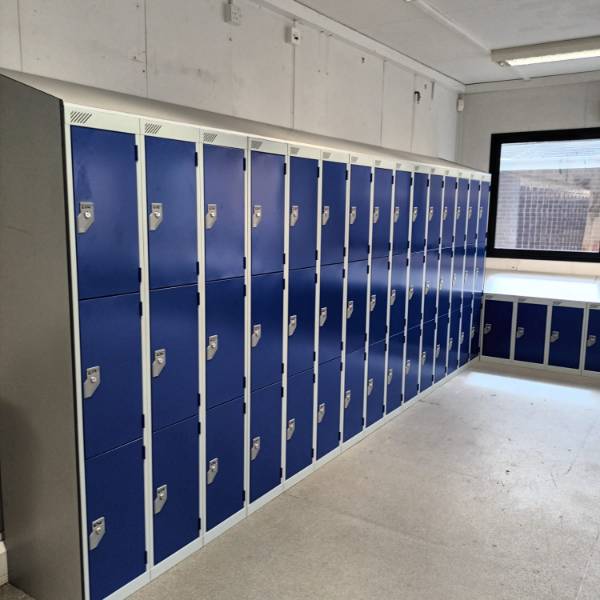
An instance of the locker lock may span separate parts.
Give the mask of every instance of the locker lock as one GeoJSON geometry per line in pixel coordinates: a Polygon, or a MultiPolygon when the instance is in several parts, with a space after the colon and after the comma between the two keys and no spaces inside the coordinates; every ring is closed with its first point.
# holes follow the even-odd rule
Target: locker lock
{"type": "Polygon", "coordinates": [[[290,418],[288,421],[286,432],[286,438],[289,442],[293,436],[295,432],[296,423],[295,418],[290,418]]]}
{"type": "Polygon", "coordinates": [[[411,360],[407,360],[405,364],[405,374],[407,374],[410,372],[411,366],[411,360]]]}
{"type": "Polygon", "coordinates": [[[351,399],[352,393],[351,395],[351,390],[346,390],[344,396],[344,408],[347,409],[351,401],[351,399]]]}
{"type": "Polygon", "coordinates": [[[162,348],[154,351],[154,359],[152,365],[152,377],[155,378],[159,376],[166,365],[166,349],[162,348]]]}
{"type": "Polygon", "coordinates": [[[416,220],[418,215],[418,206],[414,206],[412,212],[412,220],[413,224],[416,220]]]}
{"type": "Polygon", "coordinates": [[[209,464],[207,474],[207,485],[212,484],[216,477],[219,471],[219,458],[214,458],[209,461],[209,464]]]}
{"type": "Polygon", "coordinates": [[[461,216],[461,207],[459,204],[456,208],[456,220],[459,220],[461,216]]]}
{"type": "Polygon", "coordinates": [[[251,337],[251,345],[252,347],[256,347],[260,341],[262,334],[262,328],[261,324],[254,324],[253,327],[251,337]]]}
{"type": "Polygon", "coordinates": [[[163,215],[164,215],[162,203],[151,203],[151,212],[149,216],[149,227],[150,231],[154,231],[158,229],[163,220],[163,215]]]}
{"type": "Polygon", "coordinates": [[[434,213],[434,207],[432,206],[429,207],[428,216],[428,220],[431,221],[433,217],[434,213]]]}
{"type": "Polygon", "coordinates": [[[219,341],[218,335],[214,335],[209,337],[209,343],[207,347],[206,356],[207,360],[212,360],[218,351],[219,341]]]}
{"type": "Polygon", "coordinates": [[[374,380],[373,378],[369,378],[367,384],[367,396],[370,396],[373,391],[374,387],[374,380]]]}
{"type": "Polygon", "coordinates": [[[553,330],[551,333],[550,339],[550,343],[553,343],[559,340],[560,334],[561,333],[557,330],[553,330]]]}
{"type": "Polygon", "coordinates": [[[470,339],[474,339],[476,331],[476,330],[475,326],[472,326],[470,332],[470,339]]]}
{"type": "Polygon", "coordinates": [[[352,206],[350,210],[350,216],[349,214],[350,220],[350,225],[354,224],[355,220],[356,222],[357,212],[357,208],[356,206],[352,206]]]}
{"type": "Polygon", "coordinates": [[[80,234],[86,233],[95,221],[95,211],[93,202],[79,202],[79,212],[77,218],[77,232],[80,234]]]}
{"type": "Polygon", "coordinates": [[[299,206],[297,205],[292,205],[290,215],[290,227],[294,227],[297,223],[299,218],[299,206]]]}
{"type": "Polygon", "coordinates": [[[492,324],[490,323],[485,323],[484,326],[483,333],[484,335],[488,335],[492,330],[492,324]]]}
{"type": "Polygon", "coordinates": [[[374,206],[373,215],[373,224],[375,224],[378,222],[379,218],[380,211],[379,206],[374,206]]]}
{"type": "Polygon", "coordinates": [[[439,283],[439,290],[442,290],[444,285],[444,279],[442,278],[440,278],[439,283]]]}
{"type": "Polygon", "coordinates": [[[484,207],[480,206],[478,212],[478,218],[481,219],[482,219],[483,215],[483,208],[484,207]]]}
{"type": "Polygon", "coordinates": [[[297,327],[297,315],[290,315],[289,319],[288,328],[288,336],[292,336],[295,332],[297,327]]]}
{"type": "Polygon", "coordinates": [[[430,285],[429,281],[426,281],[424,289],[424,295],[427,295],[429,293],[430,289],[430,285]]]}
{"type": "Polygon", "coordinates": [[[396,298],[396,289],[392,289],[390,295],[390,306],[392,306],[395,304],[396,298]]]}
{"type": "Polygon", "coordinates": [[[473,209],[471,205],[470,204],[468,208],[467,215],[468,219],[471,219],[472,217],[473,209]]]}
{"type": "Polygon", "coordinates": [[[436,347],[435,357],[436,359],[439,358],[440,353],[441,349],[441,345],[439,344],[437,344],[436,347]]]}
{"type": "Polygon", "coordinates": [[[154,514],[159,514],[162,510],[167,502],[168,498],[168,490],[167,485],[161,485],[156,489],[156,493],[154,501],[154,514]]]}
{"type": "Polygon", "coordinates": [[[400,212],[400,207],[398,206],[397,205],[394,209],[393,222],[395,223],[399,220],[400,212]]]}
{"type": "Polygon", "coordinates": [[[408,299],[411,300],[414,294],[414,288],[415,287],[411,286],[408,291],[408,299]]]}
{"type": "Polygon", "coordinates": [[[455,273],[453,273],[452,282],[453,286],[457,285],[456,284],[457,274],[455,273]]]}
{"type": "Polygon", "coordinates": [[[324,326],[324,325],[327,320],[328,311],[327,307],[322,307],[320,310],[319,323],[320,327],[324,326]]]}
{"type": "Polygon", "coordinates": [[[322,226],[325,226],[328,222],[330,215],[330,208],[328,205],[324,205],[322,211],[322,226]]]}
{"type": "Polygon", "coordinates": [[[349,319],[350,319],[353,313],[354,307],[354,302],[353,300],[349,300],[347,303],[347,309],[346,318],[349,319]]]}
{"type": "Polygon", "coordinates": [[[252,227],[255,228],[260,224],[262,217],[262,206],[260,205],[254,205],[253,207],[252,218],[252,227]]]}
{"type": "Polygon", "coordinates": [[[212,229],[217,220],[218,213],[216,204],[208,204],[207,213],[205,218],[206,222],[205,223],[206,229],[212,229]]]}
{"type": "Polygon", "coordinates": [[[452,349],[453,345],[453,337],[450,337],[448,343],[448,351],[450,351],[452,349]]]}
{"type": "Polygon", "coordinates": [[[427,353],[425,350],[421,355],[421,365],[425,365],[425,364],[427,360],[427,353]]]}
{"type": "Polygon", "coordinates": [[[393,368],[389,368],[387,374],[387,384],[390,385],[393,379],[393,368]]]}
{"type": "Polygon", "coordinates": [[[596,335],[594,335],[590,334],[587,339],[586,343],[586,347],[591,348],[589,347],[593,347],[596,344],[597,340],[597,339],[596,335]]]}
{"type": "Polygon", "coordinates": [[[523,337],[525,333],[525,331],[524,327],[520,326],[518,326],[516,332],[516,338],[518,339],[523,337]]]}
{"type": "Polygon", "coordinates": [[[253,462],[256,459],[260,452],[261,446],[261,436],[257,436],[252,439],[252,443],[250,453],[250,458],[253,462]]]}
{"type": "Polygon", "coordinates": [[[94,366],[86,369],[86,378],[84,382],[84,393],[83,395],[85,399],[92,397],[95,392],[99,386],[101,382],[101,373],[100,366],[94,366]]]}
{"type": "Polygon", "coordinates": [[[461,331],[460,336],[460,343],[461,345],[464,341],[464,331],[461,331]]]}
{"type": "Polygon", "coordinates": [[[98,547],[104,536],[106,532],[106,524],[105,517],[100,517],[92,522],[91,531],[89,535],[89,550],[91,551],[98,547]]]}
{"type": "Polygon", "coordinates": [[[376,298],[376,294],[372,294],[370,298],[370,310],[371,312],[375,309],[377,297],[376,298]]]}
{"type": "Polygon", "coordinates": [[[318,407],[317,418],[317,422],[320,423],[322,422],[325,415],[326,409],[326,405],[325,403],[321,403],[318,407]]]}
{"type": "Polygon", "coordinates": [[[447,219],[448,213],[448,207],[449,206],[445,205],[443,211],[443,217],[442,217],[444,221],[447,219]]]}

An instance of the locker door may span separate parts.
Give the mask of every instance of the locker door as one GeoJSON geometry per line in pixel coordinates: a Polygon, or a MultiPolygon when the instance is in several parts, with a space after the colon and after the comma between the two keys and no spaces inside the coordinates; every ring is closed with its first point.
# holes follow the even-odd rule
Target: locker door
{"type": "Polygon", "coordinates": [[[402,171],[396,171],[395,173],[394,214],[393,213],[394,229],[393,254],[405,254],[408,250],[409,229],[411,221],[410,202],[411,181],[412,175],[410,172],[402,171]]]}
{"type": "Polygon", "coordinates": [[[336,448],[340,442],[340,408],[341,360],[337,358],[319,366],[318,398],[317,409],[317,459],[321,458],[336,448]]]}
{"type": "Polygon", "coordinates": [[[126,295],[87,300],[79,302],[81,360],[83,389],[83,409],[85,456],[89,458],[138,438],[142,436],[142,392],[140,302],[139,294],[126,295]]]}
{"type": "Polygon", "coordinates": [[[131,134],[71,126],[74,210],[77,234],[78,289],[80,299],[134,292],[139,289],[138,271],[139,267],[137,191],[135,137],[131,134]]]}
{"type": "Polygon", "coordinates": [[[250,424],[250,445],[249,449],[250,461],[250,501],[253,502],[280,484],[282,476],[281,465],[282,407],[282,389],[279,383],[260,390],[252,392],[250,424]]]}
{"type": "Polygon", "coordinates": [[[243,509],[245,496],[244,487],[244,405],[243,398],[237,398],[206,411],[206,456],[207,484],[206,491],[207,531],[243,509]]]}
{"type": "Polygon", "coordinates": [[[86,461],[86,496],[90,594],[91,600],[102,600],[146,571],[145,548],[145,534],[143,452],[142,441],[137,440],[86,461]]]}
{"type": "Polygon", "coordinates": [[[388,289],[388,258],[379,258],[372,261],[371,270],[371,286],[369,303],[370,317],[370,344],[385,339],[386,332],[388,289]]]}
{"type": "Polygon", "coordinates": [[[350,193],[350,208],[349,251],[349,261],[365,260],[368,256],[370,212],[370,204],[371,182],[372,175],[370,167],[358,165],[351,165],[350,193]]]}
{"type": "Polygon", "coordinates": [[[444,248],[441,252],[438,289],[438,315],[445,315],[449,313],[450,307],[450,296],[452,265],[452,248],[444,248]]]}
{"type": "Polygon", "coordinates": [[[346,328],[346,348],[348,352],[353,352],[359,349],[363,351],[365,346],[366,326],[367,295],[368,273],[368,261],[357,261],[359,262],[349,263],[348,268],[347,306],[346,317],[347,321],[346,328]]]}
{"type": "Polygon", "coordinates": [[[364,399],[364,377],[365,353],[363,349],[346,353],[345,383],[344,398],[344,441],[347,441],[362,431],[364,423],[363,419],[364,399]]]}
{"type": "Polygon", "coordinates": [[[386,410],[387,415],[400,406],[402,401],[402,386],[404,342],[404,334],[402,333],[390,337],[388,357],[388,367],[386,375],[387,391],[386,410]]]}
{"type": "Polygon", "coordinates": [[[417,326],[408,330],[407,335],[406,356],[404,366],[404,379],[405,383],[404,390],[404,397],[403,401],[406,402],[418,394],[419,376],[420,351],[421,327],[417,326]]]}
{"type": "Polygon", "coordinates": [[[427,217],[426,213],[427,209],[427,198],[429,175],[421,173],[414,174],[413,195],[413,199],[411,219],[411,253],[422,252],[425,247],[425,241],[427,217]]]}
{"type": "Polygon", "coordinates": [[[198,335],[198,298],[197,285],[150,291],[150,313],[151,361],[152,423],[153,431],[198,414],[198,370],[199,366],[198,335]]]}
{"type": "Polygon", "coordinates": [[[251,179],[251,216],[252,262],[252,275],[277,272],[283,270],[284,236],[285,174],[285,157],[281,155],[253,151],[251,157],[252,164],[251,179]]]}
{"type": "Polygon", "coordinates": [[[467,213],[467,247],[474,249],[476,245],[478,221],[479,199],[480,182],[473,179],[470,183],[469,195],[467,213]]]}
{"type": "Polygon", "coordinates": [[[476,255],[475,264],[474,289],[475,293],[481,294],[484,290],[485,270],[485,250],[478,251],[476,255]]]}
{"type": "Polygon", "coordinates": [[[593,308],[589,308],[588,329],[586,343],[585,370],[600,372],[600,345],[599,341],[600,335],[600,310],[593,308]]]}
{"type": "Polygon", "coordinates": [[[286,478],[290,478],[310,465],[312,461],[313,450],[313,371],[311,370],[288,378],[287,399],[286,450],[286,478]]]}
{"type": "Polygon", "coordinates": [[[392,256],[392,268],[390,298],[390,334],[395,335],[404,331],[406,302],[406,292],[408,268],[406,254],[400,254],[392,256]]]}
{"type": "Polygon", "coordinates": [[[439,255],[437,251],[429,251],[426,258],[426,263],[425,284],[423,292],[424,298],[424,311],[423,318],[424,322],[430,321],[435,318],[437,306],[437,290],[439,270],[439,255]]]}
{"type": "Polygon", "coordinates": [[[471,329],[471,358],[478,357],[481,351],[480,342],[480,336],[481,318],[483,299],[483,294],[478,292],[479,293],[474,294],[473,305],[473,313],[471,329]]]}
{"type": "Polygon", "coordinates": [[[282,332],[283,306],[283,278],[281,272],[252,277],[251,338],[251,389],[256,390],[281,380],[282,364],[283,359],[282,332]]]}
{"type": "Polygon", "coordinates": [[[431,175],[430,182],[429,203],[427,217],[427,248],[430,250],[438,250],[441,240],[442,206],[444,180],[442,176],[436,175],[431,175]]]}
{"type": "Polygon", "coordinates": [[[387,257],[390,249],[390,228],[393,176],[393,171],[386,169],[376,168],[374,178],[374,196],[373,219],[372,248],[372,258],[387,257]]]}
{"type": "Polygon", "coordinates": [[[519,302],[517,306],[517,319],[515,337],[515,343],[514,360],[521,361],[543,364],[544,360],[547,315],[548,307],[544,304],[537,304],[533,303],[519,302]]]}
{"type": "Polygon", "coordinates": [[[322,191],[321,240],[321,265],[324,265],[343,262],[344,258],[346,206],[347,165],[343,163],[324,161],[323,166],[322,191]]]}
{"type": "Polygon", "coordinates": [[[454,252],[454,259],[452,267],[452,276],[451,283],[452,287],[451,294],[451,310],[460,310],[462,299],[462,295],[464,283],[465,251],[464,246],[460,246],[456,245],[454,252]]]}
{"type": "Polygon", "coordinates": [[[369,350],[368,365],[367,396],[367,409],[366,418],[367,426],[371,425],[382,418],[385,410],[384,403],[384,394],[386,383],[385,363],[386,343],[384,340],[370,346],[369,350]]]}
{"type": "Polygon", "coordinates": [[[435,354],[434,381],[439,381],[445,377],[446,373],[447,352],[448,346],[448,338],[449,316],[450,315],[446,314],[438,317],[435,354]]]}
{"type": "Polygon", "coordinates": [[[455,228],[455,247],[464,246],[465,240],[467,220],[469,189],[469,181],[461,178],[458,183],[458,188],[456,206],[456,215],[455,219],[456,223],[455,228]]]}
{"type": "Polygon", "coordinates": [[[483,343],[482,354],[488,356],[507,359],[510,358],[511,331],[513,308],[513,303],[509,301],[491,300],[487,299],[484,304],[483,335],[483,343]]]}
{"type": "MultiPolygon", "coordinates": [[[[461,367],[468,362],[470,357],[471,339],[471,328],[472,306],[472,302],[463,303],[460,339],[460,346],[459,363],[461,367]]],[[[510,334],[508,334],[509,340],[510,342],[510,334]]]]}
{"type": "Polygon", "coordinates": [[[298,157],[290,157],[290,208],[289,237],[290,269],[296,269],[310,267],[315,265],[315,254],[317,246],[317,218],[318,186],[318,160],[298,157]]]}
{"type": "Polygon", "coordinates": [[[474,287],[474,280],[476,260],[475,252],[475,248],[468,248],[467,253],[465,259],[465,267],[463,279],[463,296],[468,299],[468,295],[473,293],[474,287]]]}
{"type": "Polygon", "coordinates": [[[407,315],[408,328],[410,329],[420,324],[422,315],[422,302],[424,258],[424,254],[411,255],[411,259],[409,277],[408,304],[408,317],[407,315]]]}
{"type": "Polygon", "coordinates": [[[449,248],[452,246],[454,233],[454,224],[456,204],[456,178],[452,177],[446,177],[444,187],[444,205],[442,215],[442,248],[449,248]]]}
{"type": "Polygon", "coordinates": [[[288,345],[287,368],[288,375],[292,375],[312,368],[313,364],[315,324],[315,268],[302,269],[290,271],[289,275],[288,324],[288,345]]]}
{"type": "Polygon", "coordinates": [[[549,353],[549,364],[553,366],[559,366],[574,369],[578,369],[580,364],[580,354],[583,318],[583,309],[578,307],[558,306],[553,306],[551,316],[551,327],[549,353]]]}
{"type": "Polygon", "coordinates": [[[196,151],[194,143],[153,137],[145,137],[146,188],[146,197],[149,227],[148,240],[150,287],[156,288],[197,283],[197,221],[196,198],[196,151]]]}
{"type": "Polygon", "coordinates": [[[458,362],[460,346],[460,321],[461,315],[460,311],[454,311],[450,314],[448,348],[447,373],[449,374],[455,371],[458,366],[458,362]]]}
{"type": "Polygon", "coordinates": [[[199,537],[199,418],[195,416],[163,429],[153,434],[153,444],[152,448],[154,533],[154,562],[157,564],[199,537]]]}
{"type": "Polygon", "coordinates": [[[490,182],[481,182],[481,191],[478,215],[478,222],[477,245],[478,250],[485,250],[486,246],[487,238],[488,214],[489,210],[489,204],[490,182]]]}
{"type": "Polygon", "coordinates": [[[245,185],[244,180],[244,153],[243,149],[215,146],[204,143],[203,150],[204,211],[205,219],[204,243],[205,253],[205,280],[209,281],[244,276],[245,185]]]}
{"type": "Polygon", "coordinates": [[[421,353],[420,391],[422,392],[430,387],[433,382],[433,374],[435,355],[435,339],[436,325],[435,321],[429,321],[423,325],[423,333],[421,353]]]}
{"type": "Polygon", "coordinates": [[[339,357],[341,352],[343,307],[343,264],[335,264],[326,266],[321,269],[319,322],[320,326],[319,341],[319,362],[326,362],[335,357],[339,357]]]}
{"type": "Polygon", "coordinates": [[[211,408],[243,394],[244,374],[244,278],[208,282],[205,287],[206,307],[206,380],[207,408],[211,408]]]}

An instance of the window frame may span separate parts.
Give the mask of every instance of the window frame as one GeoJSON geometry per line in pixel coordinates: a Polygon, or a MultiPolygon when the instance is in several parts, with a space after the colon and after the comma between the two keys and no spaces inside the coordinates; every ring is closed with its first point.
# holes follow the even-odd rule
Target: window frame
{"type": "Polygon", "coordinates": [[[530,250],[503,248],[496,248],[495,244],[496,224],[498,205],[498,196],[501,150],[503,144],[513,143],[543,142],[600,139],[600,127],[588,128],[504,133],[491,134],[490,169],[492,180],[490,194],[490,211],[488,229],[488,239],[487,256],[491,258],[500,258],[557,261],[586,262],[600,262],[600,253],[539,250],[530,250]]]}

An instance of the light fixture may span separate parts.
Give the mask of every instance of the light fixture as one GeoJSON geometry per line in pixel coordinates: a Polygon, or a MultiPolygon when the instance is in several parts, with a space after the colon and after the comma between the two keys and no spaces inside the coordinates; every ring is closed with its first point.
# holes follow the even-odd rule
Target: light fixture
{"type": "Polygon", "coordinates": [[[502,66],[519,66],[581,59],[600,58],[600,36],[591,37],[568,40],[492,50],[491,55],[492,60],[502,66]]]}

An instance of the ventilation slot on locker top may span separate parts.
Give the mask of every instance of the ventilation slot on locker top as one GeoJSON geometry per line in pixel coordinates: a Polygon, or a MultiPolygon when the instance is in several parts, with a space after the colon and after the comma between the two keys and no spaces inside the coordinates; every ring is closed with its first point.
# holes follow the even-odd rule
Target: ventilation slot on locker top
{"type": "Polygon", "coordinates": [[[71,123],[74,124],[85,124],[91,118],[92,114],[91,112],[77,111],[71,111],[70,115],[71,123]]]}
{"type": "Polygon", "coordinates": [[[156,134],[162,129],[162,125],[161,125],[157,123],[146,123],[145,126],[145,133],[148,134],[156,134]]]}
{"type": "Polygon", "coordinates": [[[213,133],[204,133],[203,135],[203,139],[204,143],[214,143],[217,137],[217,134],[213,133]]]}

